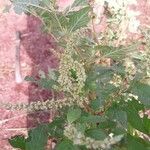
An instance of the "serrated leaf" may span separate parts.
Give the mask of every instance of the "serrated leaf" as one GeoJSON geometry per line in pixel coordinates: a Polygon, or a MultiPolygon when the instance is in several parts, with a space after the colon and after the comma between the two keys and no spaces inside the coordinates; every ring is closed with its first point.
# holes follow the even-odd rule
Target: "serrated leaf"
{"type": "Polygon", "coordinates": [[[80,118],[81,114],[81,109],[79,108],[70,108],[67,114],[67,118],[68,122],[72,123],[78,119],[80,118]]]}
{"type": "Polygon", "coordinates": [[[88,16],[88,15],[90,8],[88,7],[86,7],[78,11],[70,12],[68,16],[66,17],[69,18],[68,29],[69,27],[69,32],[73,32],[76,31],[76,30],[81,28],[82,27],[86,27],[90,19],[88,16]]]}
{"type": "Polygon", "coordinates": [[[43,124],[39,125],[39,126],[35,128],[30,130],[29,132],[29,136],[26,141],[26,149],[29,150],[45,150],[45,147],[47,143],[48,137],[48,127],[49,126],[43,124]]]}
{"type": "Polygon", "coordinates": [[[55,150],[79,150],[77,146],[73,145],[73,143],[69,140],[64,140],[62,141],[56,145],[55,150]]]}
{"type": "Polygon", "coordinates": [[[9,142],[11,145],[12,146],[15,148],[18,148],[22,150],[26,150],[26,141],[25,137],[21,135],[16,135],[18,136],[11,137],[11,139],[9,139],[9,142]]]}

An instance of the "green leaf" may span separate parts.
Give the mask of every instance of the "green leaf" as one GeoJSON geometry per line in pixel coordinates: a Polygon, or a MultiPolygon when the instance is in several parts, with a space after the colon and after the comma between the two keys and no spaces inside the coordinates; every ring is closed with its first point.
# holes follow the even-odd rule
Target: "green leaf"
{"type": "Polygon", "coordinates": [[[110,84],[100,84],[102,83],[98,84],[97,85],[96,91],[97,99],[92,101],[91,105],[94,110],[98,110],[100,108],[106,103],[108,102],[106,101],[110,99],[112,94],[118,91],[118,88],[117,88],[110,84]]]}
{"type": "Polygon", "coordinates": [[[146,117],[142,118],[139,116],[139,111],[144,109],[143,108],[142,106],[144,105],[137,103],[139,102],[133,99],[132,101],[128,102],[128,105],[125,109],[125,110],[127,113],[128,122],[129,122],[132,127],[146,134],[149,134],[150,132],[149,126],[150,122],[150,119],[147,118],[146,120],[146,117]],[[141,110],[140,108],[141,106],[141,110]]]}
{"type": "Polygon", "coordinates": [[[81,114],[81,109],[79,108],[70,108],[68,112],[67,117],[68,122],[73,123],[75,121],[80,118],[81,114]]]}
{"type": "Polygon", "coordinates": [[[90,129],[86,131],[86,136],[93,138],[96,140],[104,140],[107,136],[105,132],[101,129],[99,128],[100,129],[94,128],[96,129],[90,129]]]}
{"type": "Polygon", "coordinates": [[[52,1],[50,0],[41,0],[43,4],[47,5],[48,7],[50,5],[52,1]]]}
{"type": "Polygon", "coordinates": [[[29,150],[45,150],[45,147],[47,143],[48,137],[48,127],[49,126],[43,124],[39,125],[39,126],[35,128],[30,130],[29,132],[29,136],[26,141],[26,149],[29,150]]]}
{"type": "Polygon", "coordinates": [[[100,52],[103,58],[104,57],[111,58],[115,60],[122,61],[122,59],[126,57],[129,51],[130,54],[131,51],[135,51],[136,50],[138,45],[140,44],[138,43],[131,43],[133,44],[126,46],[128,45],[124,46],[116,47],[104,45],[101,45],[95,46],[95,50],[101,51],[100,52]]]}
{"type": "Polygon", "coordinates": [[[106,67],[94,66],[88,74],[88,76],[85,84],[86,88],[90,89],[88,90],[93,90],[95,91],[96,89],[101,87],[102,84],[103,86],[105,82],[106,84],[112,77],[114,73],[112,69],[110,67],[108,68],[106,67]],[[93,88],[94,86],[94,90],[93,88]]]}
{"type": "Polygon", "coordinates": [[[122,135],[126,134],[126,129],[123,128],[119,126],[118,128],[116,125],[116,128],[111,128],[110,131],[116,135],[122,135]]]}
{"type": "Polygon", "coordinates": [[[24,79],[25,81],[36,82],[35,78],[30,76],[26,76],[24,79]]]}
{"type": "Polygon", "coordinates": [[[46,76],[43,72],[40,72],[40,77],[42,77],[38,80],[33,77],[27,76],[25,78],[26,81],[32,82],[36,83],[39,87],[47,89],[52,89],[53,85],[58,85],[58,84],[55,80],[51,79],[50,79],[47,77],[46,76]]]}
{"type": "Polygon", "coordinates": [[[37,84],[41,87],[47,89],[51,89],[53,86],[57,84],[57,82],[51,79],[43,78],[42,78],[36,82],[38,83],[37,84]]]}
{"type": "Polygon", "coordinates": [[[104,85],[96,85],[98,86],[96,91],[98,98],[97,99],[99,100],[100,104],[100,106],[104,104],[104,102],[105,102],[109,99],[112,94],[118,91],[118,90],[119,89],[114,86],[110,84],[106,84],[104,85]]]}
{"type": "Polygon", "coordinates": [[[150,120],[148,116],[149,115],[144,115],[143,120],[145,129],[146,128],[148,132],[149,134],[150,132],[150,120]]]}
{"type": "Polygon", "coordinates": [[[78,11],[70,12],[67,17],[69,18],[68,29],[69,27],[69,32],[73,32],[76,31],[76,30],[81,28],[82,27],[86,27],[90,19],[88,16],[88,15],[90,8],[88,7],[86,7],[78,11]]]}
{"type": "Polygon", "coordinates": [[[126,112],[118,109],[118,108],[113,107],[111,108],[107,111],[107,114],[110,120],[115,120],[117,124],[118,127],[125,129],[127,128],[127,116],[126,112]]]}
{"type": "Polygon", "coordinates": [[[127,137],[127,144],[128,150],[149,150],[150,148],[150,142],[149,144],[144,141],[143,139],[137,138],[128,134],[127,137]]]}
{"type": "Polygon", "coordinates": [[[91,101],[90,106],[93,110],[98,111],[101,105],[102,106],[103,105],[103,101],[100,101],[97,97],[97,99],[91,101]]]}
{"type": "Polygon", "coordinates": [[[56,37],[57,37],[61,38],[60,37],[65,35],[66,34],[66,30],[68,25],[68,18],[64,15],[59,12],[52,12],[44,11],[46,12],[40,11],[38,13],[39,15],[42,19],[44,23],[44,26],[46,31],[51,33],[52,34],[56,37]]]}
{"type": "Polygon", "coordinates": [[[25,145],[26,141],[25,137],[21,135],[16,135],[18,136],[11,137],[11,139],[9,139],[9,142],[11,145],[12,146],[15,148],[20,148],[22,150],[26,150],[26,146],[25,145]]]}
{"type": "Polygon", "coordinates": [[[65,120],[65,119],[58,117],[56,117],[48,126],[48,132],[49,136],[55,138],[59,138],[63,137],[64,128],[65,120]]]}
{"type": "Polygon", "coordinates": [[[105,120],[103,117],[94,115],[90,115],[88,116],[83,116],[80,118],[80,122],[85,123],[95,123],[93,124],[97,123],[101,123],[100,122],[105,120]]]}
{"type": "Polygon", "coordinates": [[[55,148],[55,150],[79,150],[77,146],[73,145],[73,143],[69,140],[65,140],[64,138],[64,140],[57,144],[55,148]]]}
{"type": "Polygon", "coordinates": [[[83,146],[79,146],[79,150],[88,150],[84,144],[83,146]]]}
{"type": "Polygon", "coordinates": [[[134,84],[131,88],[131,92],[139,97],[139,100],[145,105],[149,107],[150,105],[150,86],[149,85],[138,82],[134,83],[134,84]]]}
{"type": "Polygon", "coordinates": [[[84,123],[77,123],[76,126],[77,131],[81,132],[83,135],[86,129],[86,124],[84,123]]]}
{"type": "Polygon", "coordinates": [[[85,84],[85,88],[88,90],[92,91],[96,91],[97,98],[96,99],[96,100],[91,101],[91,102],[90,106],[95,110],[97,110],[107,102],[111,97],[111,95],[119,91],[119,86],[118,88],[108,82],[112,79],[112,78],[115,72],[117,74],[123,75],[123,68],[119,64],[111,67],[105,67],[97,66],[93,67],[89,73],[85,84]]]}
{"type": "Polygon", "coordinates": [[[117,123],[114,121],[111,120],[107,120],[102,122],[97,126],[100,128],[104,129],[108,129],[112,128],[112,129],[116,127],[117,123]]]}
{"type": "Polygon", "coordinates": [[[75,0],[71,7],[84,6],[88,4],[87,1],[88,0],[75,0]]]}
{"type": "Polygon", "coordinates": [[[124,58],[126,55],[125,56],[126,52],[126,49],[121,47],[118,47],[106,46],[99,45],[94,48],[98,50],[99,50],[103,58],[104,57],[111,58],[116,60],[119,59],[120,61],[120,58],[124,58]]]}

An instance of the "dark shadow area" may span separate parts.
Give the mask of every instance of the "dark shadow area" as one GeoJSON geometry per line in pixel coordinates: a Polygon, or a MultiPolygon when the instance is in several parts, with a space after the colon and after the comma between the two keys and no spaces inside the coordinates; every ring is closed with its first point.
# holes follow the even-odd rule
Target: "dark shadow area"
{"type": "MultiPolygon", "coordinates": [[[[56,48],[56,45],[52,37],[49,35],[43,32],[42,31],[41,29],[42,25],[39,19],[32,16],[27,16],[27,29],[22,32],[21,33],[21,44],[24,50],[26,50],[27,55],[29,56],[32,62],[31,66],[32,68],[32,70],[29,76],[30,76],[34,77],[38,79],[39,77],[39,70],[41,70],[47,73],[48,69],[48,67],[51,68],[56,68],[58,65],[58,60],[53,54],[51,51],[51,49],[56,48]]],[[[44,101],[52,98],[52,94],[51,90],[46,90],[41,88],[37,85],[32,83],[30,83],[28,89],[29,100],[28,98],[29,103],[39,100],[44,101]]],[[[39,123],[44,122],[48,122],[51,118],[50,113],[46,112],[34,112],[36,113],[28,114],[27,119],[27,127],[30,127],[35,126],[39,123]]]]}

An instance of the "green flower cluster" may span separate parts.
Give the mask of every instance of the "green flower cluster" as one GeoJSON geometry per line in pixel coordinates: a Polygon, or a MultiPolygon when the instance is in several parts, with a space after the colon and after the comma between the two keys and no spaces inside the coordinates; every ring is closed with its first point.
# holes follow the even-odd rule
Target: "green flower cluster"
{"type": "Polygon", "coordinates": [[[65,52],[61,55],[60,59],[60,63],[59,70],[60,75],[58,79],[59,86],[58,88],[64,92],[65,92],[72,97],[72,101],[81,107],[83,107],[83,104],[82,104],[85,100],[88,104],[88,99],[86,97],[82,96],[83,91],[82,91],[85,84],[86,79],[86,75],[84,67],[82,63],[80,63],[72,58],[71,54],[70,49],[69,50],[65,50],[65,52]]]}
{"type": "Polygon", "coordinates": [[[78,145],[84,145],[89,149],[99,149],[97,150],[106,149],[110,149],[112,145],[116,144],[117,143],[122,140],[123,136],[124,135],[113,136],[115,137],[111,136],[111,135],[103,140],[96,140],[89,137],[87,137],[82,133],[78,131],[77,130],[73,124],[69,124],[65,127],[64,134],[65,136],[72,141],[73,141],[73,144],[78,145]]]}
{"type": "Polygon", "coordinates": [[[124,61],[125,71],[127,75],[127,79],[129,80],[133,80],[135,75],[137,71],[137,69],[134,63],[131,58],[127,57],[127,59],[126,57],[124,61]]]}
{"type": "Polygon", "coordinates": [[[120,87],[122,84],[122,77],[120,75],[114,74],[113,78],[112,79],[109,83],[115,86],[116,87],[120,87]]]}
{"type": "Polygon", "coordinates": [[[85,68],[84,70],[83,64],[79,63],[78,61],[74,61],[70,54],[68,54],[67,49],[62,55],[60,61],[59,71],[60,75],[58,79],[58,83],[60,84],[61,89],[65,92],[71,93],[75,93],[78,94],[82,92],[82,88],[84,87],[84,83],[86,79],[85,68]],[[71,74],[71,70],[75,71],[76,77],[75,79],[71,74]]]}
{"type": "Polygon", "coordinates": [[[43,110],[41,111],[46,111],[51,109],[55,109],[55,110],[59,108],[62,108],[62,103],[64,107],[65,106],[69,106],[72,105],[71,100],[68,98],[69,99],[65,98],[64,99],[58,100],[50,99],[52,100],[48,100],[41,102],[43,101],[38,101],[32,102],[28,104],[22,103],[15,104],[7,103],[3,103],[2,102],[1,107],[5,108],[9,110],[21,110],[31,112],[38,111],[43,110]]]}
{"type": "Polygon", "coordinates": [[[124,96],[125,102],[132,101],[133,97],[135,99],[133,100],[137,100],[140,104],[141,103],[137,95],[135,95],[131,93],[122,93],[122,96],[124,96]]]}
{"type": "Polygon", "coordinates": [[[142,52],[142,61],[141,72],[145,72],[146,73],[145,76],[146,78],[150,78],[150,53],[149,49],[142,52]]]}

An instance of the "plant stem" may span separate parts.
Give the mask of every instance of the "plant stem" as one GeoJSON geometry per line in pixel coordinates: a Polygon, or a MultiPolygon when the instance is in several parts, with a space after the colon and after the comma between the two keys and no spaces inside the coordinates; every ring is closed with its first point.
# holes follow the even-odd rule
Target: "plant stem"
{"type": "Polygon", "coordinates": [[[15,54],[15,79],[16,83],[22,83],[23,79],[22,78],[21,72],[20,61],[20,32],[16,32],[16,36],[17,44],[15,54]]]}

